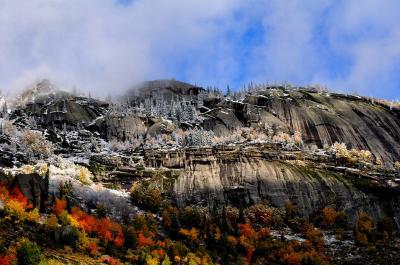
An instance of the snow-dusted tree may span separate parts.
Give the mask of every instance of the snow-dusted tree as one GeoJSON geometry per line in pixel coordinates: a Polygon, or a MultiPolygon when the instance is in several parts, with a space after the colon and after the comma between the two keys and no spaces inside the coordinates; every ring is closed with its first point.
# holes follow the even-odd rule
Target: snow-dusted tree
{"type": "Polygon", "coordinates": [[[50,157],[53,153],[53,146],[51,142],[47,141],[47,140],[43,134],[40,131],[26,130],[21,133],[19,141],[21,147],[26,153],[28,157],[32,159],[33,158],[37,157],[41,159],[50,157]]]}

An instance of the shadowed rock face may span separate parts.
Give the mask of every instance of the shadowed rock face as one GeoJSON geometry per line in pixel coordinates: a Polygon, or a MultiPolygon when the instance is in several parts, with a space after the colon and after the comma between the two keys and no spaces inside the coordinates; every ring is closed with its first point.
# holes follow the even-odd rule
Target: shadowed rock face
{"type": "Polygon", "coordinates": [[[358,211],[362,209],[366,211],[377,220],[385,215],[394,216],[400,218],[399,196],[393,191],[389,197],[365,191],[362,186],[357,184],[357,177],[334,172],[309,166],[298,166],[285,161],[283,156],[281,161],[266,159],[265,155],[254,150],[244,151],[209,150],[205,151],[192,151],[163,154],[147,154],[150,165],[171,168],[180,168],[184,171],[175,179],[171,192],[179,205],[200,204],[211,207],[232,204],[239,207],[267,200],[274,206],[283,206],[286,201],[292,201],[297,205],[301,214],[305,216],[312,216],[325,207],[331,207],[345,211],[349,216],[351,222],[356,220],[358,211]]]}
{"type": "Polygon", "coordinates": [[[35,119],[36,123],[44,128],[48,128],[55,127],[61,129],[65,126],[69,129],[75,129],[79,126],[83,127],[88,125],[104,114],[108,104],[104,102],[87,98],[74,96],[65,92],[54,92],[54,93],[43,95],[37,98],[32,102],[28,103],[24,110],[25,114],[35,119]]]}
{"type": "Polygon", "coordinates": [[[27,197],[34,207],[42,210],[44,208],[46,201],[48,197],[48,193],[49,181],[48,176],[43,177],[36,173],[30,174],[20,174],[15,176],[13,181],[11,185],[11,189],[18,187],[24,196],[27,197]]]}

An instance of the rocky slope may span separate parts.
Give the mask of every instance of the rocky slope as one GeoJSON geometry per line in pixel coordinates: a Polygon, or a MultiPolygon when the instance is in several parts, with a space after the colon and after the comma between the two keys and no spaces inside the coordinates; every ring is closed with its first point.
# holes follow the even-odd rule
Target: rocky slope
{"type": "MultiPolygon", "coordinates": [[[[116,103],[100,101],[50,89],[40,89],[42,94],[28,93],[30,100],[24,100],[24,104],[15,106],[10,115],[10,122],[21,128],[30,127],[45,132],[47,138],[56,144],[58,153],[66,157],[81,157],[98,178],[113,181],[126,184],[142,178],[145,170],[145,177],[154,177],[146,168],[179,172],[166,177],[164,188],[180,205],[191,204],[203,204],[213,208],[228,204],[249,205],[266,199],[276,206],[281,206],[288,200],[295,202],[304,216],[311,216],[326,205],[344,210],[354,217],[359,209],[365,209],[376,219],[386,215],[400,218],[398,209],[397,174],[393,169],[394,162],[400,160],[400,110],[395,106],[387,105],[364,98],[317,91],[310,89],[261,86],[226,96],[215,90],[201,88],[177,81],[162,80],[145,83],[130,91],[124,99],[116,103]],[[296,131],[301,133],[304,145],[299,149],[293,148],[286,149],[284,144],[263,142],[260,146],[254,146],[248,140],[237,144],[233,143],[233,147],[209,144],[197,145],[193,135],[189,146],[178,146],[176,138],[179,130],[199,132],[207,131],[216,137],[230,137],[239,130],[250,128],[273,133],[286,132],[291,135],[296,131]],[[331,156],[324,154],[317,158],[309,150],[314,145],[320,148],[335,142],[345,142],[350,148],[370,150],[373,154],[372,161],[382,160],[388,172],[381,167],[374,176],[372,165],[357,164],[346,170],[331,156]],[[126,161],[110,166],[107,161],[110,153],[118,158],[122,155],[126,161]]],[[[187,143],[189,135],[182,137],[187,143]]],[[[14,160],[18,160],[16,152],[14,160]]]]}

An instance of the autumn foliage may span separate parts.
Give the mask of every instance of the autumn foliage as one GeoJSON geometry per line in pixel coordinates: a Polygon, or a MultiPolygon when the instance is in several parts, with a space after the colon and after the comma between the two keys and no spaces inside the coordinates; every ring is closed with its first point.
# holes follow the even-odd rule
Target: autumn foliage
{"type": "Polygon", "coordinates": [[[29,201],[27,197],[25,197],[21,191],[18,186],[14,187],[11,191],[5,184],[0,184],[0,199],[5,202],[15,201],[19,203],[24,210],[33,208],[32,204],[29,201]]]}
{"type": "MultiPolygon", "coordinates": [[[[109,242],[113,242],[115,246],[121,247],[124,243],[124,238],[121,225],[112,221],[108,218],[103,218],[99,219],[87,214],[83,211],[77,207],[72,207],[70,215],[77,224],[79,228],[86,232],[91,233],[96,233],[97,236],[102,239],[109,242]]],[[[57,207],[54,208],[57,210],[57,207]]]]}
{"type": "Polygon", "coordinates": [[[33,222],[38,222],[40,217],[38,209],[33,209],[32,205],[29,201],[27,197],[25,197],[21,191],[18,186],[17,186],[12,189],[10,189],[6,184],[2,183],[0,185],[0,198],[5,204],[6,209],[6,213],[9,217],[13,217],[17,221],[25,221],[25,220],[33,222]]]}
{"type": "Polygon", "coordinates": [[[373,221],[371,217],[364,211],[360,211],[359,213],[359,217],[355,231],[356,242],[360,245],[364,246],[368,245],[369,242],[374,239],[375,230],[375,226],[373,221]]]}
{"type": "Polygon", "coordinates": [[[13,264],[13,262],[15,259],[15,257],[8,255],[4,256],[0,256],[0,265],[9,265],[13,264]]]}
{"type": "Polygon", "coordinates": [[[56,198],[54,208],[54,212],[57,216],[61,214],[66,208],[67,207],[67,203],[66,200],[56,198]]]}

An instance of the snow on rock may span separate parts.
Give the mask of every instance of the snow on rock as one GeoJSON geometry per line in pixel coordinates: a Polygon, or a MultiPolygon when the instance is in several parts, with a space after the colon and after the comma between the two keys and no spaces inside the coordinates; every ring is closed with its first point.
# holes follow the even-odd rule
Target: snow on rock
{"type": "Polygon", "coordinates": [[[79,166],[75,165],[69,161],[63,160],[62,163],[56,166],[51,165],[49,169],[49,194],[57,194],[59,189],[60,185],[70,181],[73,189],[73,198],[78,202],[81,207],[86,208],[89,204],[94,205],[101,204],[107,208],[111,216],[117,219],[121,218],[121,215],[127,215],[131,216],[138,211],[137,207],[131,205],[129,192],[124,190],[117,190],[106,188],[102,184],[93,182],[84,184],[76,176],[79,172],[79,166]]]}
{"type": "Polygon", "coordinates": [[[293,234],[288,230],[283,233],[280,232],[276,230],[271,230],[271,236],[275,238],[281,238],[279,237],[283,236],[285,240],[290,241],[295,241],[293,240],[300,242],[304,242],[305,240],[305,239],[301,237],[301,236],[297,234],[293,234]]]}

